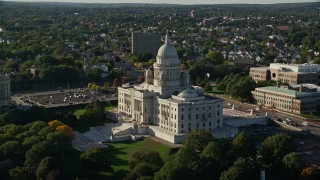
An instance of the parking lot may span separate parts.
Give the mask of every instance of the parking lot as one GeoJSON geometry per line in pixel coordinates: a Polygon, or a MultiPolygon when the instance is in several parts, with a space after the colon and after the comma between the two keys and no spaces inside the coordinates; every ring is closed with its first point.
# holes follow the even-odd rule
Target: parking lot
{"type": "Polygon", "coordinates": [[[76,104],[86,104],[97,100],[101,101],[105,101],[117,99],[117,97],[114,97],[110,94],[105,94],[84,89],[75,89],[71,90],[64,90],[54,91],[42,93],[27,94],[14,96],[13,99],[17,105],[31,106],[36,105],[43,106],[48,108],[53,107],[64,106],[76,104]]]}

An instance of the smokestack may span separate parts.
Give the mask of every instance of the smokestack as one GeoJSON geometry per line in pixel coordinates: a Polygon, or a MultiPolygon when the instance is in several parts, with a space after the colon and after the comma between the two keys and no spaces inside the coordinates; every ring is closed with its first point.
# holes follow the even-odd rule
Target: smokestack
{"type": "Polygon", "coordinates": [[[300,85],[299,89],[300,93],[301,91],[302,93],[303,85],[300,85]]]}
{"type": "Polygon", "coordinates": [[[265,169],[263,167],[260,171],[260,180],[265,180],[265,169]]]}

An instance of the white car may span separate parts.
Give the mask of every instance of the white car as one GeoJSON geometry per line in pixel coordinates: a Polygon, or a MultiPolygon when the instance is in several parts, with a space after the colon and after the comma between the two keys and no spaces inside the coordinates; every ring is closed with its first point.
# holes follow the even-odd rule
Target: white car
{"type": "Polygon", "coordinates": [[[303,122],[303,125],[308,126],[310,124],[307,122],[303,122]]]}
{"type": "Polygon", "coordinates": [[[289,122],[291,122],[291,119],[289,118],[285,119],[289,122]]]}

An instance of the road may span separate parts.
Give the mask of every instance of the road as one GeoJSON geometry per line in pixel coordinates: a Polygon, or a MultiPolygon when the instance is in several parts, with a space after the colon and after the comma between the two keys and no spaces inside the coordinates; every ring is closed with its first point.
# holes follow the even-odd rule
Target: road
{"type": "Polygon", "coordinates": [[[275,120],[286,121],[286,119],[290,119],[291,123],[296,123],[296,127],[297,127],[305,131],[307,131],[315,135],[320,136],[320,128],[319,124],[314,122],[310,120],[306,120],[295,116],[293,115],[291,116],[283,113],[268,109],[262,108],[255,109],[259,106],[256,105],[243,103],[236,101],[232,100],[224,99],[224,107],[226,108],[230,108],[234,105],[235,110],[250,112],[250,109],[253,109],[253,114],[257,115],[258,116],[262,116],[267,114],[270,119],[275,120]],[[310,124],[307,126],[302,123],[307,121],[310,124]]]}

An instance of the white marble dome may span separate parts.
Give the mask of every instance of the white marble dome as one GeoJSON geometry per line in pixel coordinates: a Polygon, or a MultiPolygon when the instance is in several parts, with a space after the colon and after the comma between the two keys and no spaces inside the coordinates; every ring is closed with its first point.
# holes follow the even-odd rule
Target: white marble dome
{"type": "Polygon", "coordinates": [[[178,95],[179,97],[186,98],[193,98],[198,96],[197,92],[195,90],[191,89],[187,89],[185,90],[184,90],[180,93],[178,95]]]}
{"type": "Polygon", "coordinates": [[[167,64],[165,65],[175,64],[179,63],[178,56],[176,49],[172,43],[171,45],[171,41],[167,34],[165,38],[165,44],[164,44],[159,48],[157,56],[157,64],[167,64]]]}

